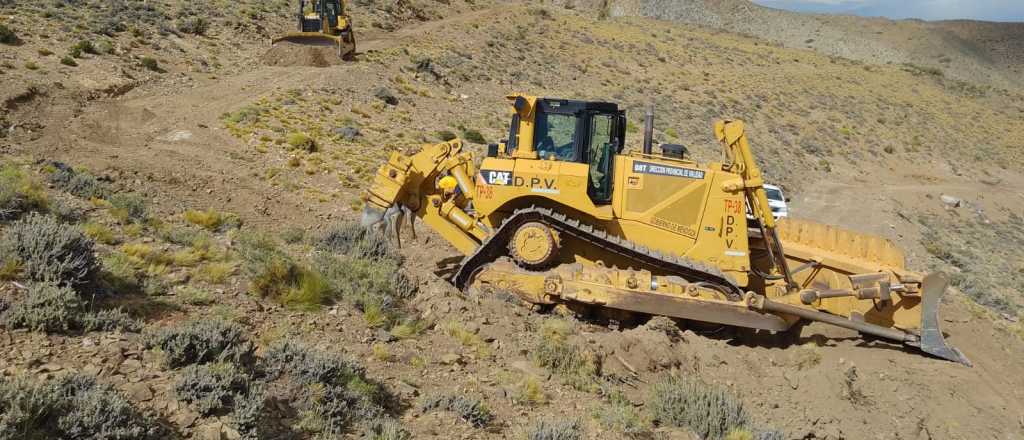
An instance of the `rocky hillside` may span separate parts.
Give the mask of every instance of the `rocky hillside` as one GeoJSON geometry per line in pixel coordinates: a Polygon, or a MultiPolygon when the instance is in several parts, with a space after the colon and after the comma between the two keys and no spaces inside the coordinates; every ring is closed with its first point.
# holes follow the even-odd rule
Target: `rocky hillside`
{"type": "Polygon", "coordinates": [[[591,8],[615,16],[639,16],[673,21],[754,36],[792,48],[809,49],[828,55],[875,64],[910,65],[959,80],[1005,88],[1020,88],[1024,83],[1024,46],[1019,37],[1024,31],[1024,24],[965,21],[926,22],[918,20],[894,20],[846,15],[804,14],[763,7],[744,0],[612,0],[597,2],[584,2],[591,8]]]}
{"type": "MultiPolygon", "coordinates": [[[[270,35],[293,27],[287,2],[85,0],[53,3],[0,0],[0,394],[0,438],[191,438],[772,439],[1014,438],[1021,436],[1023,327],[1024,195],[1024,97],[1015,89],[938,73],[924,64],[868,63],[718,29],[577,4],[365,0],[352,4],[360,52],[355,61],[326,67],[266,65],[270,35]],[[950,341],[975,362],[974,369],[939,361],[889,344],[814,324],[789,338],[659,319],[620,321],[564,309],[537,311],[509,297],[457,291],[438,275],[439,265],[460,255],[422,225],[397,248],[355,228],[361,190],[388,153],[459,135],[476,151],[507,133],[509,92],[616,101],[629,110],[629,148],[638,147],[642,107],[656,104],[658,141],[684,143],[702,161],[721,157],[709,128],[717,118],[744,118],[763,168],[793,196],[792,214],[886,236],[905,248],[913,270],[948,270],[955,280],[940,318],[950,341]]],[[[987,28],[963,24],[959,39],[980,39],[987,28]]]]}

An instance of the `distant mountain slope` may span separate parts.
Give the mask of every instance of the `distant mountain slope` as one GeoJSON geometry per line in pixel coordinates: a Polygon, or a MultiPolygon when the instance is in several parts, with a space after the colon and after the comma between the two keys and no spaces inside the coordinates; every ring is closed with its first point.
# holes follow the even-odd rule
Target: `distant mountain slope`
{"type": "Polygon", "coordinates": [[[826,54],[877,64],[912,64],[934,73],[939,69],[950,78],[1003,88],[1019,88],[1024,86],[1024,23],[998,23],[963,20],[934,22],[915,20],[895,20],[854,16],[799,13],[763,7],[744,0],[609,0],[598,3],[598,8],[604,8],[611,16],[640,16],[700,25],[754,36],[795,48],[809,48],[826,54]]]}

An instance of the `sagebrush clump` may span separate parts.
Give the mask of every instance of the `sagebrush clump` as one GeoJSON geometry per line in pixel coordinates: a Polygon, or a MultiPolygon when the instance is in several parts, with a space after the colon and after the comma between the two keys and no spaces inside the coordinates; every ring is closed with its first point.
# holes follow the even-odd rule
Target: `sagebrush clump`
{"type": "Polygon", "coordinates": [[[649,391],[647,406],[656,424],[689,428],[701,438],[710,439],[721,439],[735,429],[749,427],[751,423],[750,418],[741,401],[721,387],[710,385],[697,379],[681,379],[673,377],[653,385],[649,391]]]}
{"type": "Polygon", "coordinates": [[[303,430],[326,436],[339,436],[355,425],[361,426],[364,434],[383,433],[398,436],[389,438],[405,439],[407,434],[391,420],[387,413],[387,408],[394,399],[382,385],[366,377],[364,368],[356,362],[341,355],[319,351],[289,340],[282,340],[270,347],[260,362],[259,369],[270,380],[282,380],[295,385],[293,402],[302,415],[298,425],[303,430]]]}
{"type": "Polygon", "coordinates": [[[190,365],[182,370],[180,378],[175,384],[174,389],[179,399],[190,404],[202,415],[224,414],[235,407],[236,401],[241,402],[249,394],[250,377],[236,365],[231,363],[210,363],[212,364],[190,365]]]}
{"type": "Polygon", "coordinates": [[[389,260],[396,263],[401,263],[402,259],[401,255],[396,248],[382,232],[365,228],[354,222],[343,222],[329,229],[320,239],[317,244],[319,249],[356,258],[364,258],[376,260],[389,260]]]}
{"type": "Polygon", "coordinates": [[[110,196],[111,190],[108,185],[91,174],[87,172],[77,170],[61,162],[50,162],[53,171],[49,175],[49,181],[59,189],[75,196],[86,199],[103,199],[110,196]]]}
{"type": "Polygon", "coordinates": [[[186,365],[216,362],[231,362],[244,365],[253,363],[254,346],[248,339],[242,327],[237,324],[220,320],[205,319],[185,322],[179,325],[162,328],[145,336],[145,344],[147,348],[159,348],[164,353],[166,365],[170,368],[178,368],[186,365]]]}
{"type": "Polygon", "coordinates": [[[528,440],[582,440],[584,431],[580,421],[575,419],[569,420],[555,420],[541,419],[534,425],[530,429],[527,434],[528,440]]]}
{"type": "Polygon", "coordinates": [[[31,283],[22,297],[12,302],[0,317],[0,321],[10,328],[22,328],[50,333],[65,333],[71,331],[111,331],[115,330],[138,331],[142,326],[141,322],[119,309],[106,309],[94,311],[88,309],[88,304],[70,287],[49,283],[31,283]]]}
{"type": "Polygon", "coordinates": [[[76,227],[61,223],[51,216],[33,213],[15,222],[5,229],[0,244],[0,255],[16,261],[23,275],[32,280],[69,285],[80,285],[91,279],[99,269],[99,264],[94,252],[94,243],[76,227]]]}
{"type": "Polygon", "coordinates": [[[60,438],[90,440],[125,440],[163,438],[165,433],[159,432],[158,424],[144,416],[124,397],[109,386],[99,384],[90,376],[72,375],[46,381],[34,381],[25,377],[6,378],[0,377],[0,439],[39,439],[60,438]]]}
{"type": "Polygon", "coordinates": [[[453,412],[465,421],[469,423],[476,428],[481,428],[487,425],[494,419],[494,415],[486,405],[478,399],[466,396],[450,394],[436,394],[425,396],[420,403],[420,410],[424,412],[436,410],[440,410],[453,412]]]}

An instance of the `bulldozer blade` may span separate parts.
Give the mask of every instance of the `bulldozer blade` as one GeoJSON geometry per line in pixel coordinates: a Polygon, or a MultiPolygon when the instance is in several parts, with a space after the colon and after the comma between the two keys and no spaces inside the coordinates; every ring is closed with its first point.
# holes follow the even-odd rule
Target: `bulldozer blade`
{"type": "Polygon", "coordinates": [[[341,58],[348,58],[354,53],[355,49],[354,44],[346,43],[342,37],[338,36],[334,36],[318,32],[292,32],[273,39],[271,44],[288,43],[292,43],[306,46],[332,48],[337,50],[337,55],[341,58]]]}
{"type": "Polygon", "coordinates": [[[945,293],[949,283],[948,275],[941,272],[935,272],[926,276],[923,281],[921,309],[921,338],[919,348],[926,353],[944,359],[963,364],[967,366],[972,366],[970,360],[959,350],[948,345],[939,327],[938,309],[941,299],[945,293]]]}

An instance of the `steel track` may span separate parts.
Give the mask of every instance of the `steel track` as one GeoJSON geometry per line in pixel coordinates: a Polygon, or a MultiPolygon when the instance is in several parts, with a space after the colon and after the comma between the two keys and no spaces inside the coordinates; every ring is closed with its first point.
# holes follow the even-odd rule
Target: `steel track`
{"type": "Polygon", "coordinates": [[[513,232],[521,225],[530,221],[539,221],[566,235],[579,239],[631,261],[659,269],[659,275],[671,274],[679,276],[690,282],[708,282],[722,287],[741,297],[744,291],[727,275],[723,273],[716,267],[676,255],[663,253],[613,235],[548,208],[533,207],[516,210],[511,217],[505,219],[492,235],[472,254],[464,258],[452,280],[456,287],[463,289],[471,280],[474,273],[485,265],[506,254],[508,240],[513,232]]]}

